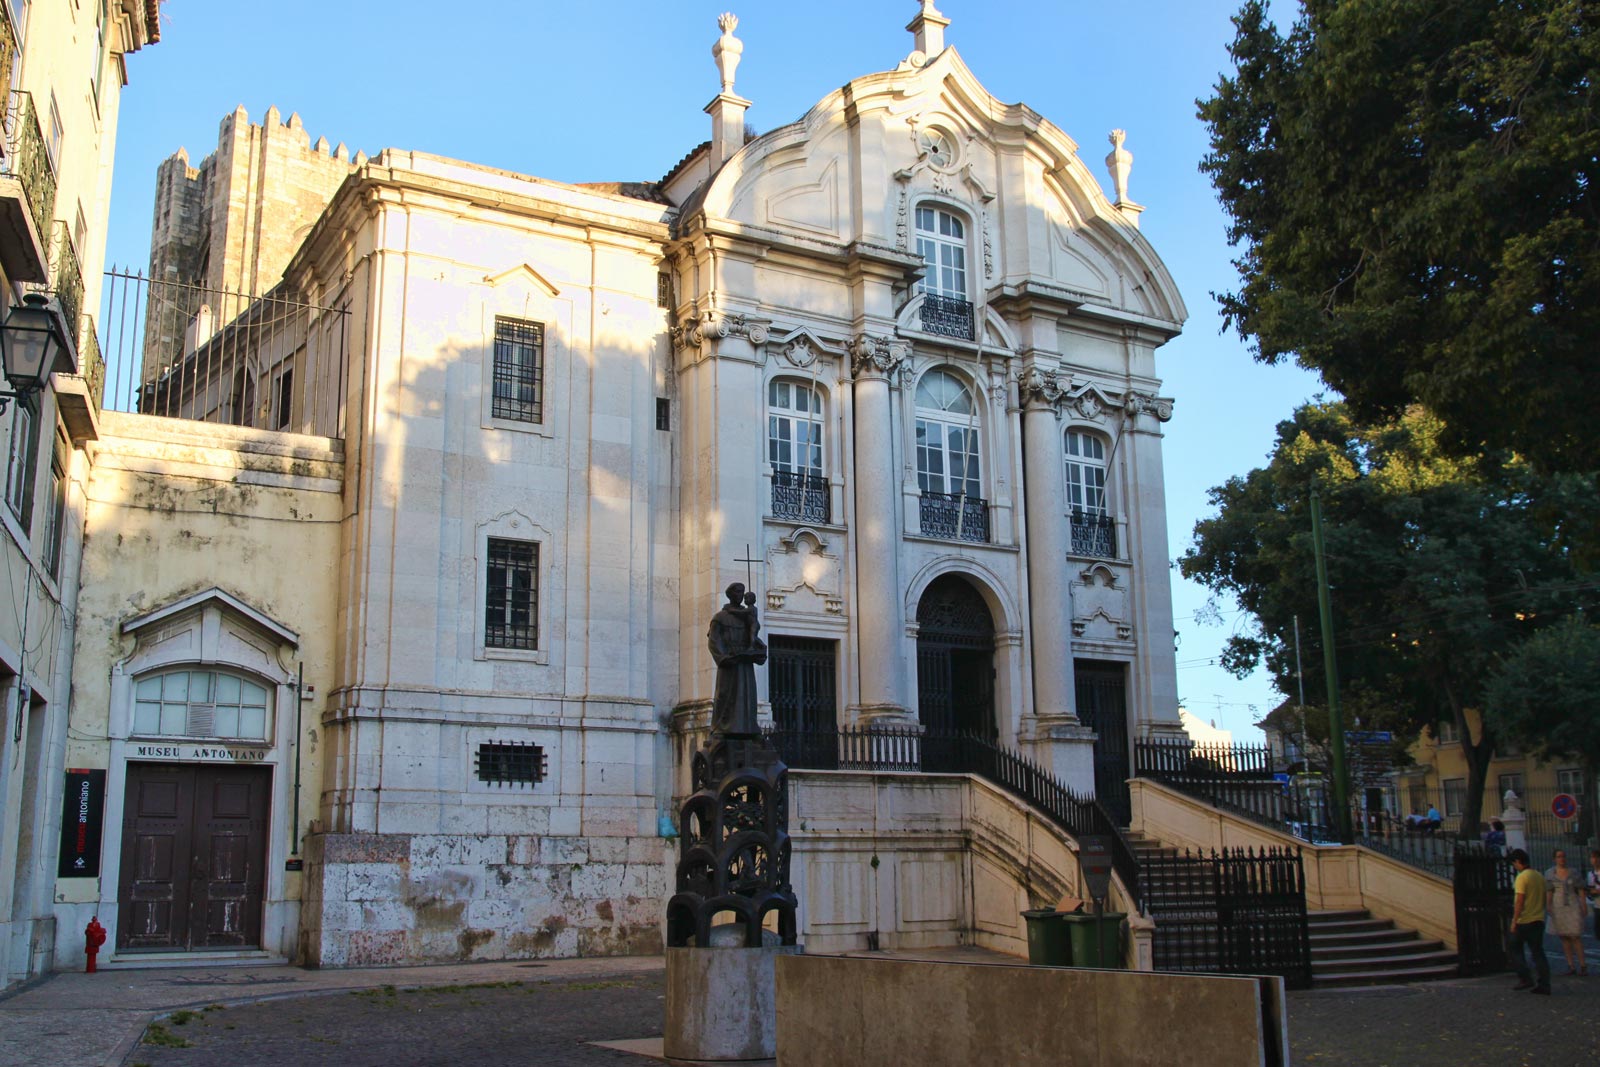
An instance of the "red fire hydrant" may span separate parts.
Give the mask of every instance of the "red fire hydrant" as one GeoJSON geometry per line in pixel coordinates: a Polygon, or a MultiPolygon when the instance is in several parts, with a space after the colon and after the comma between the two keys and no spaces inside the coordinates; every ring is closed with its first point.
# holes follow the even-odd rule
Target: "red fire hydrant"
{"type": "Polygon", "coordinates": [[[86,968],[86,973],[96,973],[96,958],[99,950],[106,940],[106,931],[98,922],[98,917],[94,915],[85,930],[87,963],[86,968]]]}

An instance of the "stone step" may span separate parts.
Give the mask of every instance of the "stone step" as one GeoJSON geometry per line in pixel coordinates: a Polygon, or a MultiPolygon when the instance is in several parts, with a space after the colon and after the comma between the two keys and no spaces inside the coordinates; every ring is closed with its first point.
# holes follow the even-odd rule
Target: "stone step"
{"type": "Polygon", "coordinates": [[[1314,927],[1321,923],[1368,919],[1372,917],[1367,909],[1334,909],[1332,910],[1309,910],[1307,914],[1308,922],[1314,927]]]}
{"type": "Polygon", "coordinates": [[[1307,925],[1313,937],[1322,936],[1337,936],[1395,930],[1395,925],[1392,920],[1372,918],[1349,919],[1325,921],[1307,925]]]}
{"type": "Polygon", "coordinates": [[[1351,973],[1369,973],[1405,971],[1441,967],[1454,970],[1458,955],[1446,950],[1431,952],[1422,952],[1405,955],[1375,955],[1335,961],[1313,960],[1313,979],[1328,978],[1351,973]]]}
{"type": "Polygon", "coordinates": [[[1458,977],[1457,966],[1452,962],[1449,966],[1427,966],[1414,968],[1394,969],[1381,968],[1365,971],[1341,973],[1324,977],[1313,970],[1313,987],[1318,988],[1334,988],[1352,986],[1442,980],[1458,977]]]}
{"type": "Polygon", "coordinates": [[[1436,940],[1423,941],[1415,931],[1397,931],[1397,936],[1392,939],[1352,944],[1313,944],[1312,949],[1313,963],[1340,961],[1355,958],[1369,958],[1427,952],[1445,951],[1444,942],[1436,940]]]}
{"type": "Polygon", "coordinates": [[[1325,934],[1311,933],[1308,940],[1314,953],[1318,948],[1382,944],[1417,936],[1415,932],[1395,929],[1376,930],[1337,934],[1325,934]]]}

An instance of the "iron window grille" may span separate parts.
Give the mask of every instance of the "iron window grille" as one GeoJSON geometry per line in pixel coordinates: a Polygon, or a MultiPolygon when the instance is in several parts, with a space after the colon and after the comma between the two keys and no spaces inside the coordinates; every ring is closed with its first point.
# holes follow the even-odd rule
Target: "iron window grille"
{"type": "Polygon", "coordinates": [[[493,418],[533,423],[542,422],[544,331],[542,324],[512,318],[496,317],[495,328],[492,414],[493,418]]]}
{"type": "Polygon", "coordinates": [[[666,398],[656,398],[656,429],[660,431],[670,431],[671,427],[670,400],[666,398]]]}
{"type": "Polygon", "coordinates": [[[988,543],[990,539],[988,502],[982,498],[924,490],[920,499],[921,532],[924,536],[979,543],[988,543]]]}
{"type": "Polygon", "coordinates": [[[478,745],[475,760],[475,770],[478,781],[500,786],[521,785],[536,785],[548,776],[548,757],[543,748],[536,744],[521,742],[489,742],[478,745]]]}
{"type": "Polygon", "coordinates": [[[815,473],[777,470],[773,472],[772,491],[772,513],[774,518],[799,520],[806,522],[829,523],[831,519],[831,493],[828,479],[815,473]]]}
{"type": "Polygon", "coordinates": [[[485,644],[491,648],[534,650],[538,649],[538,543],[496,538],[488,538],[485,644]]]}
{"type": "Polygon", "coordinates": [[[1116,559],[1116,542],[1115,521],[1106,515],[1074,510],[1070,516],[1071,551],[1073,555],[1110,559],[1116,559]]]}
{"type": "Polygon", "coordinates": [[[920,311],[921,328],[927,333],[969,341],[975,340],[974,315],[973,303],[969,300],[929,292],[925,294],[920,311]]]}

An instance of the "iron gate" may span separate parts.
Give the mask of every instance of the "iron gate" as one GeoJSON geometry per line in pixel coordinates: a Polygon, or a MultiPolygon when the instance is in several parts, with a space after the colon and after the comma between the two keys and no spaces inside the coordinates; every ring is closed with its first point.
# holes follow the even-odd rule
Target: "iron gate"
{"type": "Polygon", "coordinates": [[[836,696],[837,641],[772,635],[769,641],[769,691],[775,728],[800,743],[815,745],[815,751],[804,751],[801,766],[836,769],[839,751],[831,736],[837,727],[836,696]]]}
{"type": "Polygon", "coordinates": [[[1507,941],[1514,900],[1512,871],[1505,857],[1487,849],[1480,842],[1459,842],[1454,858],[1453,885],[1459,964],[1463,976],[1504,971],[1509,965],[1507,941]]]}
{"type": "Polygon", "coordinates": [[[1146,907],[1155,924],[1152,951],[1155,970],[1200,973],[1279,975],[1290,989],[1310,988],[1311,962],[1302,858],[1297,849],[1225,850],[1219,853],[1159,854],[1140,859],[1140,880],[1146,907]]]}
{"type": "Polygon", "coordinates": [[[1079,660],[1074,665],[1077,711],[1080,721],[1097,732],[1094,746],[1095,796],[1121,826],[1128,826],[1131,819],[1131,802],[1127,780],[1131,775],[1129,757],[1126,703],[1126,664],[1079,660]]]}

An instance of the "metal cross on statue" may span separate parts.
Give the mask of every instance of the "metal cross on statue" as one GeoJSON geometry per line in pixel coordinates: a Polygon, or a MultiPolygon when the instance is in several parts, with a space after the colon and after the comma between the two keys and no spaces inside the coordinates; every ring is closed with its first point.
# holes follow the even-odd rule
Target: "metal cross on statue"
{"type": "Polygon", "coordinates": [[[764,564],[764,560],[759,560],[752,558],[751,546],[747,542],[746,547],[746,558],[733,560],[737,563],[745,563],[747,570],[747,577],[746,590],[754,595],[755,591],[753,583],[753,564],[764,564]]]}

